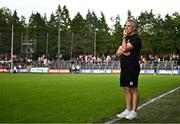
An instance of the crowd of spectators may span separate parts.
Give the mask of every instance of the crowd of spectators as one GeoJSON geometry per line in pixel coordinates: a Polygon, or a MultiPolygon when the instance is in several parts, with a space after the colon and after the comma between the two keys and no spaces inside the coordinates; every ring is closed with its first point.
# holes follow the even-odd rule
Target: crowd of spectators
{"type": "Polygon", "coordinates": [[[162,61],[179,61],[180,58],[178,54],[172,54],[158,55],[160,56],[156,55],[150,54],[146,56],[141,55],[140,58],[140,62],[145,63],[146,65],[147,61],[148,61],[156,63],[158,63],[162,61]]]}
{"type": "Polygon", "coordinates": [[[105,55],[100,56],[102,57],[97,56],[97,57],[91,54],[87,55],[80,55],[76,57],[71,58],[70,61],[74,61],[75,63],[75,61],[79,62],[79,61],[87,63],[102,63],[115,61],[115,55],[109,55],[109,54],[105,56],[105,55]]]}
{"type": "MultiPolygon", "coordinates": [[[[118,59],[115,55],[107,55],[97,56],[97,57],[91,54],[85,55],[81,55],[74,57],[73,57],[68,60],[66,60],[64,59],[62,53],[58,58],[57,56],[53,57],[48,56],[47,58],[44,54],[34,58],[32,54],[28,55],[28,57],[21,57],[20,55],[16,54],[17,55],[13,55],[13,61],[14,65],[18,68],[22,68],[25,66],[27,69],[28,67],[30,68],[33,66],[43,67],[47,67],[58,62],[66,61],[70,61],[71,64],[80,62],[96,64],[101,63],[110,63],[114,61],[119,61],[119,57],[118,59]]],[[[159,63],[163,61],[177,61],[179,66],[180,64],[180,58],[178,54],[157,55],[156,55],[150,54],[146,56],[142,55],[140,57],[140,63],[147,64],[147,62],[155,63],[155,64],[159,63]]],[[[6,54],[0,54],[0,68],[10,68],[10,63],[7,62],[11,60],[11,58],[10,54],[6,54]]]]}

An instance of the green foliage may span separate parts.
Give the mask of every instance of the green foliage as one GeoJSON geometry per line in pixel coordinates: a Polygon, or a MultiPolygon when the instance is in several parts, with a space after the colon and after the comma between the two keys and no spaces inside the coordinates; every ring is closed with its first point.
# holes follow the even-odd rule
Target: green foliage
{"type": "MultiPolygon", "coordinates": [[[[96,47],[97,55],[115,54],[118,47],[121,42],[123,28],[123,24],[120,23],[120,18],[118,14],[115,19],[111,18],[114,24],[113,27],[108,27],[105,16],[102,11],[99,19],[93,11],[88,10],[87,14],[84,19],[79,11],[71,21],[69,11],[66,6],[60,7],[62,6],[58,5],[57,10],[53,13],[51,15],[49,20],[47,20],[46,15],[42,16],[38,13],[32,13],[27,24],[26,24],[24,16],[18,17],[16,9],[12,15],[11,9],[5,8],[0,8],[0,45],[2,46],[0,49],[0,53],[10,53],[11,37],[11,25],[14,24],[14,52],[20,54],[21,45],[21,41],[27,40],[32,40],[36,41],[36,56],[46,53],[46,42],[48,39],[48,48],[49,50],[48,55],[55,56],[57,55],[58,47],[58,30],[60,30],[61,52],[65,58],[70,58],[71,54],[69,51],[71,51],[71,47],[74,55],[83,54],[94,54],[94,43],[96,40],[96,47]],[[47,32],[49,36],[47,40],[47,32]],[[71,46],[73,42],[73,47],[71,46]]],[[[159,14],[158,16],[154,15],[152,10],[148,12],[148,11],[141,12],[137,18],[133,16],[130,10],[128,10],[127,15],[127,19],[135,19],[138,23],[138,30],[143,42],[143,48],[141,52],[143,54],[164,54],[175,53],[180,54],[180,16],[178,12],[174,12],[171,16],[167,14],[163,19],[159,14]]]]}

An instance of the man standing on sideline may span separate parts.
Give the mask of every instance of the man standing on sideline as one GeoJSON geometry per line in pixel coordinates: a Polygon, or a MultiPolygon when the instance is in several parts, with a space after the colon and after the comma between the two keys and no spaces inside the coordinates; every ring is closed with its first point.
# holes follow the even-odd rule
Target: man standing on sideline
{"type": "Polygon", "coordinates": [[[141,47],[141,40],[137,32],[137,23],[133,20],[128,20],[125,25],[123,33],[122,43],[119,47],[116,53],[116,56],[120,56],[121,67],[120,80],[120,86],[123,87],[125,95],[126,107],[126,109],[121,113],[116,115],[120,118],[125,118],[131,120],[137,118],[137,111],[139,94],[138,93],[138,79],[140,71],[139,59],[139,55],[141,47]]]}

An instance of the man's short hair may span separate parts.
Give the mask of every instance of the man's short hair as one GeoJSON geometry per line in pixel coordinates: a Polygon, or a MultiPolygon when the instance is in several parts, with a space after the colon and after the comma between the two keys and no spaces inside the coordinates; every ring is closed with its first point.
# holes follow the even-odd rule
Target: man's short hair
{"type": "Polygon", "coordinates": [[[137,26],[138,28],[137,23],[135,20],[130,19],[125,22],[127,23],[128,22],[132,23],[133,27],[134,27],[134,31],[137,32],[137,26]]]}

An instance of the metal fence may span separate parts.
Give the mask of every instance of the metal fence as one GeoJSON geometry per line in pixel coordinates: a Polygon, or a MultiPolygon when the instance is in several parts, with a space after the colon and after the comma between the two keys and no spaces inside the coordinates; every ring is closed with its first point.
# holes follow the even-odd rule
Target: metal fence
{"type": "MultiPolygon", "coordinates": [[[[52,69],[55,69],[59,68],[64,69],[68,69],[72,67],[72,65],[76,67],[78,65],[79,65],[81,69],[120,69],[120,61],[103,62],[95,63],[87,63],[83,61],[72,62],[70,61],[51,62],[50,64],[46,65],[45,65],[41,63],[36,62],[38,61],[34,61],[33,64],[34,67],[48,67],[52,69]]],[[[140,61],[140,65],[141,69],[161,69],[165,70],[174,69],[180,69],[180,67],[177,62],[178,61],[163,61],[156,63],[155,63],[151,61],[147,61],[147,63],[141,63],[140,61]]]]}
{"type": "MultiPolygon", "coordinates": [[[[25,63],[14,63],[14,65],[18,68],[22,68],[22,69],[26,68],[37,67],[47,67],[51,69],[68,69],[72,68],[72,66],[76,67],[77,65],[80,66],[80,69],[120,69],[120,61],[100,62],[96,63],[90,62],[86,63],[85,61],[78,61],[74,62],[70,61],[51,61],[50,63],[46,64],[42,63],[44,62],[35,61],[31,61],[33,62],[25,63]]],[[[148,61],[145,63],[141,63],[140,61],[140,65],[141,69],[158,69],[167,70],[176,69],[180,70],[180,66],[177,61],[161,61],[157,63],[155,63],[152,61],[148,61]]],[[[0,61],[0,68],[10,68],[10,62],[0,61]]]]}

